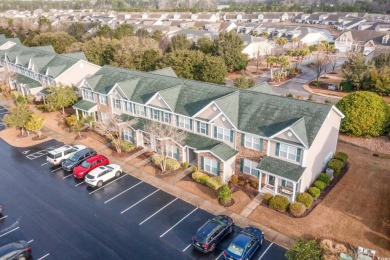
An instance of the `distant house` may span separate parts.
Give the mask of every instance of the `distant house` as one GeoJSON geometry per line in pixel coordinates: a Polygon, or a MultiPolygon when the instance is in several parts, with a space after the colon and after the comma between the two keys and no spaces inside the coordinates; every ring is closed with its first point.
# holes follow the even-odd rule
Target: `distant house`
{"type": "Polygon", "coordinates": [[[262,56],[266,55],[271,54],[274,47],[267,39],[260,37],[256,37],[249,35],[243,35],[239,34],[240,38],[244,41],[244,48],[242,52],[242,53],[247,54],[249,59],[251,59],[255,58],[259,55],[262,56]]]}
{"type": "Polygon", "coordinates": [[[370,54],[375,54],[375,50],[377,49],[382,51],[386,50],[390,51],[389,32],[379,32],[371,30],[367,30],[363,31],[359,30],[351,30],[342,33],[335,41],[335,48],[341,52],[363,52],[366,56],[370,54]]]}

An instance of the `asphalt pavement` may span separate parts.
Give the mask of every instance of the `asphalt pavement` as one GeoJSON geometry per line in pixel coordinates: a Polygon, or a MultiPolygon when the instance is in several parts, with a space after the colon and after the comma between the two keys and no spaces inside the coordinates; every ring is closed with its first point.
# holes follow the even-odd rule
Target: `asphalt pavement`
{"type": "Polygon", "coordinates": [[[5,125],[4,125],[3,121],[2,121],[5,115],[9,113],[8,112],[6,108],[2,106],[0,106],[0,131],[5,129],[5,125]]]}
{"type": "MultiPolygon", "coordinates": [[[[126,173],[98,188],[90,188],[81,180],[76,180],[72,174],[46,162],[47,152],[64,144],[53,140],[28,148],[13,148],[0,139],[0,203],[3,207],[3,213],[0,217],[0,246],[18,240],[27,240],[32,248],[33,259],[221,259],[222,253],[241,228],[236,226],[234,234],[227,237],[217,247],[214,253],[204,254],[197,251],[190,245],[191,237],[201,225],[213,215],[138,179],[126,173]]],[[[265,240],[263,245],[256,253],[253,259],[266,259],[273,260],[284,259],[285,249],[277,245],[265,240]]]]}

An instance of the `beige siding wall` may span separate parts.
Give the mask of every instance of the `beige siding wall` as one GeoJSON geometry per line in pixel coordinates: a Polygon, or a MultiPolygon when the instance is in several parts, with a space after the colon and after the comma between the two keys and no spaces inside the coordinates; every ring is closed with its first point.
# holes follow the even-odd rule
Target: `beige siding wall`
{"type": "Polygon", "coordinates": [[[101,67],[90,63],[85,61],[79,61],[66,71],[56,78],[56,82],[58,82],[62,83],[66,85],[73,85],[78,86],[81,82],[83,79],[96,73],[101,67]]]}
{"type": "Polygon", "coordinates": [[[221,176],[222,180],[224,183],[230,180],[231,176],[235,173],[235,168],[236,160],[235,156],[226,161],[225,166],[224,174],[221,176]]]}
{"type": "Polygon", "coordinates": [[[112,94],[110,95],[108,95],[108,99],[111,104],[112,109],[113,113],[120,114],[124,112],[125,111],[125,107],[124,98],[119,92],[120,91],[114,90],[112,94]],[[113,99],[120,99],[121,101],[121,109],[115,108],[113,103],[113,99]]]}
{"type": "Polygon", "coordinates": [[[288,130],[284,132],[277,136],[277,138],[278,138],[289,141],[294,142],[300,144],[301,144],[301,143],[297,137],[291,132],[292,134],[292,136],[290,137],[286,134],[290,131],[288,130]]]}
{"type": "Polygon", "coordinates": [[[166,104],[162,99],[160,100],[158,100],[157,96],[152,99],[154,100],[151,100],[150,104],[155,106],[167,109],[169,109],[169,108],[166,104]]]}
{"type": "Polygon", "coordinates": [[[213,122],[214,122],[214,125],[228,129],[231,129],[233,127],[230,123],[226,118],[224,115],[220,115],[220,116],[216,118],[213,122]],[[225,121],[222,120],[223,116],[225,119],[225,121]]]}
{"type": "Polygon", "coordinates": [[[215,156],[213,154],[206,152],[202,152],[204,153],[198,153],[197,160],[198,158],[198,169],[203,171],[202,166],[201,157],[209,158],[217,161],[220,162],[220,176],[223,180],[224,178],[224,162],[223,162],[215,156]]]}
{"type": "Polygon", "coordinates": [[[215,107],[215,105],[212,105],[210,106],[197,116],[200,118],[202,118],[210,120],[216,116],[221,112],[218,108],[217,108],[214,112],[213,107],[215,107]]]}
{"type": "Polygon", "coordinates": [[[282,157],[277,157],[276,154],[276,141],[271,140],[270,143],[269,156],[277,158],[281,160],[283,160],[291,163],[298,164],[302,165],[303,157],[304,157],[303,155],[304,151],[303,148],[301,148],[302,150],[300,158],[300,162],[298,162],[286,159],[282,157]]]}
{"type": "Polygon", "coordinates": [[[307,168],[302,179],[301,190],[302,191],[309,187],[310,185],[316,178],[322,170],[323,165],[324,161],[329,154],[330,153],[334,153],[336,150],[340,124],[341,119],[339,115],[335,112],[332,109],[317,135],[308,152],[306,164],[307,168]]]}

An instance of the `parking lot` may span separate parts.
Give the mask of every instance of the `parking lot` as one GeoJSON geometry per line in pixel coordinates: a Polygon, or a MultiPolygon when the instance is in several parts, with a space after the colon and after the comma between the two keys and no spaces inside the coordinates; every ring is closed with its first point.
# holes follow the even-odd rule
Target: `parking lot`
{"type": "MultiPolygon", "coordinates": [[[[34,259],[155,259],[220,259],[223,251],[233,238],[234,234],[224,240],[213,253],[205,254],[198,252],[190,246],[191,237],[202,224],[213,215],[125,173],[99,188],[90,188],[81,180],[76,180],[70,172],[65,172],[58,166],[52,166],[45,161],[47,152],[63,144],[52,140],[32,148],[12,148],[0,139],[0,155],[2,159],[0,174],[0,186],[1,194],[0,203],[3,207],[3,215],[0,215],[0,245],[22,239],[28,241],[31,245],[34,259]]],[[[263,245],[256,253],[253,259],[284,259],[285,249],[277,245],[265,240],[263,245]]],[[[238,233],[240,228],[236,227],[234,233],[238,233]]]]}

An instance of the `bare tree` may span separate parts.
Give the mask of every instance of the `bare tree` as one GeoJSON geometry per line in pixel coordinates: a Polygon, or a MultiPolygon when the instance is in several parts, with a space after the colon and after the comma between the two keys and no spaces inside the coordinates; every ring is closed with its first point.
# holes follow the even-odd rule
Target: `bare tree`
{"type": "Polygon", "coordinates": [[[267,52],[266,48],[262,45],[263,46],[259,46],[255,55],[256,65],[256,73],[258,73],[261,62],[265,54],[267,54],[267,52]]]}
{"type": "Polygon", "coordinates": [[[171,127],[171,126],[152,121],[149,124],[145,125],[144,131],[148,133],[153,137],[157,138],[157,152],[161,157],[161,164],[160,162],[161,171],[164,172],[166,171],[167,155],[167,145],[172,143],[172,142],[180,144],[186,138],[187,134],[183,131],[177,128],[171,127]]]}
{"type": "Polygon", "coordinates": [[[0,89],[3,94],[7,96],[9,96],[11,90],[10,87],[10,83],[13,79],[15,75],[15,73],[7,68],[7,66],[4,66],[2,70],[0,72],[0,89]]]}
{"type": "Polygon", "coordinates": [[[117,153],[121,153],[121,130],[120,125],[119,125],[122,121],[119,116],[116,115],[111,113],[107,113],[107,116],[104,121],[98,121],[96,125],[97,132],[106,137],[111,141],[115,148],[117,152],[117,153]]]}
{"type": "Polygon", "coordinates": [[[328,64],[328,60],[327,60],[325,55],[317,54],[317,56],[313,63],[316,72],[317,84],[319,83],[319,78],[324,71],[325,71],[328,64]]]}
{"type": "Polygon", "coordinates": [[[330,63],[332,68],[332,72],[334,72],[337,64],[337,57],[338,56],[334,55],[330,57],[330,63]]]}

